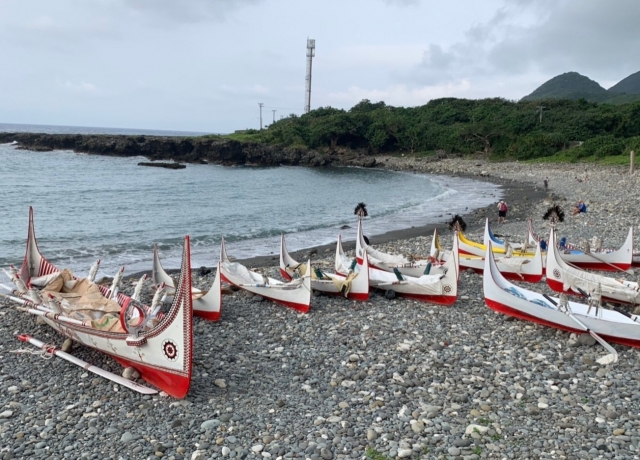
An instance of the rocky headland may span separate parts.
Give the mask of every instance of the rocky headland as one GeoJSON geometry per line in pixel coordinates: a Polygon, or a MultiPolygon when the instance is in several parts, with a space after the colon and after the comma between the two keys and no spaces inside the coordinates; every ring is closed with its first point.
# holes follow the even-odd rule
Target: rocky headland
{"type": "Polygon", "coordinates": [[[174,161],[184,163],[207,163],[227,165],[245,165],[268,166],[287,165],[298,166],[348,166],[371,167],[377,165],[374,158],[355,151],[326,152],[310,149],[286,147],[225,139],[217,136],[189,137],[175,137],[132,135],[98,135],[23,133],[0,133],[0,143],[17,142],[20,149],[40,151],[67,150],[91,154],[129,157],[134,156],[143,156],[153,161],[174,161]]]}

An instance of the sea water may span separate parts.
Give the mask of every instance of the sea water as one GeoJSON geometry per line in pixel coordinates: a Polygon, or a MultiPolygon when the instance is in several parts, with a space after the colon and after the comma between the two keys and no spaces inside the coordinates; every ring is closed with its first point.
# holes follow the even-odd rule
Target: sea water
{"type": "Polygon", "coordinates": [[[142,157],[125,158],[80,154],[69,151],[35,152],[16,149],[13,145],[0,145],[0,182],[3,192],[0,204],[0,267],[21,264],[25,249],[29,205],[34,208],[36,234],[40,251],[54,264],[85,274],[96,259],[101,259],[101,273],[111,276],[119,266],[125,265],[129,273],[151,269],[153,243],[158,244],[165,268],[178,268],[184,235],[191,235],[192,267],[213,266],[218,261],[221,237],[225,238],[229,255],[238,258],[278,254],[280,234],[285,233],[289,251],[335,242],[339,233],[345,241],[355,240],[356,219],[353,208],[360,202],[366,203],[369,213],[365,226],[368,235],[450,220],[451,214],[464,213],[495,202],[503,194],[498,185],[466,179],[359,168],[244,167],[190,164],[184,170],[138,167],[142,157]]]}

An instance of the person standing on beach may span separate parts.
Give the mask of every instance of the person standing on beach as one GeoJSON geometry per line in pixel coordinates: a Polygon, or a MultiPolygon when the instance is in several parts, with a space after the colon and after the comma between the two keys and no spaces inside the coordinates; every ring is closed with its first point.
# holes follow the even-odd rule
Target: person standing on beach
{"type": "Polygon", "coordinates": [[[546,178],[543,180],[545,192],[546,191],[548,190],[548,186],[549,182],[548,177],[545,177],[546,178]]]}
{"type": "Polygon", "coordinates": [[[506,203],[504,200],[500,200],[498,204],[498,223],[504,223],[506,219],[506,216],[508,208],[506,203]]]}

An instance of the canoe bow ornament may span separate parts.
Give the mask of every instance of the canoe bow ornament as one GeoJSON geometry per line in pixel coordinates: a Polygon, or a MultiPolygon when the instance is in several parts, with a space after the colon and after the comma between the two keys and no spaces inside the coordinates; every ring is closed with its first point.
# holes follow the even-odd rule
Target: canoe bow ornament
{"type": "Polygon", "coordinates": [[[362,202],[358,203],[354,210],[354,216],[355,214],[358,218],[360,220],[368,216],[368,212],[366,208],[366,204],[362,202]]]}

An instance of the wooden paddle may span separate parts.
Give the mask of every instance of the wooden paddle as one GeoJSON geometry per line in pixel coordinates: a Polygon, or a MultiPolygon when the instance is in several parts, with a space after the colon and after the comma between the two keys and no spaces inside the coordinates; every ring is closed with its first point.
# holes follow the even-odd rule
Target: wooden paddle
{"type": "MultiPolygon", "coordinates": [[[[618,355],[616,350],[610,345],[601,337],[596,333],[589,329],[584,323],[574,316],[570,310],[565,311],[558,308],[558,312],[559,311],[565,314],[569,317],[580,326],[580,328],[587,332],[607,350],[609,354],[597,359],[597,362],[604,365],[617,362],[618,360],[618,355]]],[[[546,294],[543,294],[544,297],[555,306],[558,307],[557,302],[553,298],[546,294]]]]}
{"type": "Polygon", "coordinates": [[[150,395],[158,393],[158,390],[153,389],[139,384],[98,367],[90,364],[70,354],[62,351],[52,346],[48,345],[37,339],[26,334],[20,334],[17,339],[23,342],[29,343],[43,350],[47,353],[57,356],[82,368],[88,371],[140,393],[150,395]]]}

